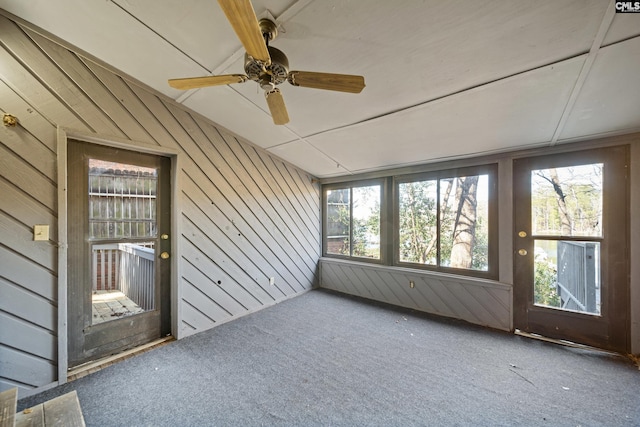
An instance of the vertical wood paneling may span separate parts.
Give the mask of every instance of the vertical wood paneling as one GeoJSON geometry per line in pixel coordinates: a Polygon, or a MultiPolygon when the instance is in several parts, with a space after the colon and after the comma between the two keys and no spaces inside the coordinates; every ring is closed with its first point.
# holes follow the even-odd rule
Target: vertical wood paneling
{"type": "Polygon", "coordinates": [[[506,284],[485,280],[453,276],[449,275],[368,264],[327,258],[323,258],[320,262],[321,287],[345,293],[430,313],[463,320],[480,325],[508,331],[511,329],[512,310],[512,287],[506,284]],[[408,287],[410,280],[415,282],[415,288],[408,287]]]}
{"type": "Polygon", "coordinates": [[[137,83],[40,35],[37,30],[22,26],[0,15],[0,111],[17,115],[21,126],[0,129],[0,358],[0,390],[18,385],[21,397],[57,380],[57,338],[58,214],[57,127],[95,135],[103,139],[132,140],[132,148],[141,143],[162,147],[180,156],[179,185],[175,196],[181,253],[172,253],[179,260],[178,295],[178,337],[187,336],[271,305],[311,289],[316,282],[319,247],[319,191],[309,175],[230,135],[221,133],[211,122],[137,83]],[[32,237],[33,224],[49,224],[50,242],[34,242],[32,237]]]}

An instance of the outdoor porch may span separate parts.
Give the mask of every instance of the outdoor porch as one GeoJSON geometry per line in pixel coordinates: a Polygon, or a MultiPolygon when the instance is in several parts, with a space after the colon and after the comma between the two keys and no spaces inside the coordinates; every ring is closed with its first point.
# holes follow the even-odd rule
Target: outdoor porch
{"type": "Polygon", "coordinates": [[[151,243],[116,243],[94,244],[92,252],[92,324],[97,324],[155,309],[154,284],[154,251],[151,243]]]}

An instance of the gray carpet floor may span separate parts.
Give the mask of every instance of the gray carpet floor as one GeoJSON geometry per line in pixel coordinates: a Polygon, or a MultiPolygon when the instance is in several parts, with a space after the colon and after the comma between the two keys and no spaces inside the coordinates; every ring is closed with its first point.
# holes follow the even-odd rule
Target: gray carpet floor
{"type": "Polygon", "coordinates": [[[361,300],[322,290],[315,290],[267,309],[158,348],[59,387],[18,401],[20,410],[76,389],[88,426],[437,426],[445,425],[631,426],[640,426],[640,371],[629,359],[598,352],[570,348],[361,300]]]}

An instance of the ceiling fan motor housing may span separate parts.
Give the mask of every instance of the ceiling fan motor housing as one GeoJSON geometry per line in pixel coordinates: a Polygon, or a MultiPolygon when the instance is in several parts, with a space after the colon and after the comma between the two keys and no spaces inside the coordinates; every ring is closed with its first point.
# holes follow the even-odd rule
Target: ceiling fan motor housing
{"type": "Polygon", "coordinates": [[[271,59],[271,63],[267,66],[263,66],[261,62],[254,60],[252,57],[245,53],[245,60],[244,69],[247,76],[252,80],[260,83],[261,85],[266,84],[278,85],[285,81],[287,78],[289,70],[289,63],[285,54],[281,51],[273,47],[269,46],[268,49],[271,59]]]}

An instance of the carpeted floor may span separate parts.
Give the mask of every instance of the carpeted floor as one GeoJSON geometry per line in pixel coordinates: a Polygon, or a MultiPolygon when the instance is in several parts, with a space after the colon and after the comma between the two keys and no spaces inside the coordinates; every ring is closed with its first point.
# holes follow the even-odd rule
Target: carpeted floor
{"type": "Polygon", "coordinates": [[[640,426],[640,370],[628,359],[599,352],[574,349],[364,301],[318,289],[278,305],[199,334],[166,345],[54,389],[19,401],[20,410],[73,390],[77,390],[87,426],[360,426],[465,425],[622,426],[640,426]]]}

